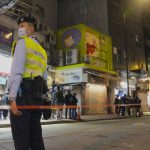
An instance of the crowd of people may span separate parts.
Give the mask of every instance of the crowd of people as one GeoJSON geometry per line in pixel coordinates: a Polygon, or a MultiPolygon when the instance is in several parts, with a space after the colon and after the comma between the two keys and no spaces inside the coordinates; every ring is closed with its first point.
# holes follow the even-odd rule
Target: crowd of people
{"type": "Polygon", "coordinates": [[[46,95],[48,96],[46,97],[43,104],[46,105],[52,106],[56,106],[55,109],[44,109],[43,112],[43,119],[47,119],[46,120],[51,118],[55,118],[56,116],[57,120],[60,120],[64,118],[67,119],[71,119],[76,120],[77,116],[77,106],[76,108],[78,101],[76,95],[76,93],[71,93],[71,92],[69,89],[65,95],[64,93],[60,86],[59,86],[54,89],[56,90],[51,91],[50,96],[46,95]],[[65,106],[65,111],[63,111],[63,106],[65,106]]]}
{"type": "Polygon", "coordinates": [[[115,107],[115,113],[122,116],[127,116],[125,115],[131,116],[135,116],[140,117],[141,115],[141,99],[137,96],[132,96],[134,97],[128,96],[125,94],[124,96],[120,98],[118,95],[116,95],[114,103],[115,107]]]}
{"type": "MultiPolygon", "coordinates": [[[[76,120],[77,116],[77,106],[78,100],[76,96],[76,93],[74,93],[69,90],[65,94],[61,87],[59,86],[55,88],[55,90],[47,92],[43,102],[43,105],[48,106],[56,106],[55,109],[50,108],[52,107],[45,109],[43,109],[43,119],[47,120],[56,118],[57,120],[66,119],[71,119],[76,120]]],[[[125,115],[132,116],[141,116],[141,99],[137,96],[132,97],[125,94],[123,97],[118,97],[120,96],[116,95],[114,103],[115,107],[115,113],[122,116],[127,116],[125,115]]],[[[0,95],[0,106],[4,106],[8,105],[8,94],[6,93],[0,95]]],[[[4,120],[8,118],[8,109],[0,109],[0,120],[4,120]]]]}
{"type": "MultiPolygon", "coordinates": [[[[44,106],[56,106],[55,109],[51,109],[51,107],[46,109],[43,109],[42,113],[43,115],[43,119],[45,120],[52,119],[56,118],[57,120],[66,119],[71,119],[76,120],[77,116],[77,106],[76,108],[78,101],[76,95],[76,93],[71,93],[71,92],[69,89],[66,94],[61,89],[59,86],[55,88],[55,90],[50,92],[50,91],[47,92],[44,98],[43,103],[44,106]],[[63,108],[64,106],[64,110],[63,108]]],[[[5,93],[0,95],[0,106],[7,106],[8,104],[8,93],[5,93]]],[[[7,119],[9,114],[8,109],[0,109],[0,120],[5,120],[7,119]]]]}

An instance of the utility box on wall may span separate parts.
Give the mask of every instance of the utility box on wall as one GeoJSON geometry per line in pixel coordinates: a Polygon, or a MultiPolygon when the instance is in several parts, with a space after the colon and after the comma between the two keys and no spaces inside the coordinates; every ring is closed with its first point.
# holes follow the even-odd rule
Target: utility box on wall
{"type": "MultiPolygon", "coordinates": [[[[72,56],[77,61],[74,61],[74,64],[84,63],[87,64],[94,66],[99,67],[100,70],[104,70],[107,71],[112,70],[112,46],[111,37],[105,34],[99,32],[83,24],[79,24],[74,26],[62,29],[57,32],[57,49],[59,49],[63,50],[66,54],[66,55],[75,49],[78,51],[78,56],[76,52],[75,54],[77,55],[72,56]]],[[[67,61],[64,65],[68,65],[67,61]]]]}

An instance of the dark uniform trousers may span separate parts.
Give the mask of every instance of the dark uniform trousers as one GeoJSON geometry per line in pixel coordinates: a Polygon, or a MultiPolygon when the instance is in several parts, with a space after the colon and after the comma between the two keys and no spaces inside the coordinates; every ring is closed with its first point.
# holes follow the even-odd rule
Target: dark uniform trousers
{"type": "MultiPolygon", "coordinates": [[[[11,111],[10,116],[10,120],[11,124],[12,134],[14,141],[15,149],[18,150],[45,150],[42,135],[41,122],[40,124],[41,115],[42,113],[40,109],[21,109],[19,110],[23,113],[22,114],[21,116],[14,116],[11,111]]],[[[16,100],[17,105],[20,106],[24,106],[41,105],[42,103],[42,99],[40,96],[42,92],[42,79],[43,78],[39,77],[35,79],[34,80],[29,78],[23,79],[23,81],[21,84],[21,89],[18,93],[16,100]]]]}

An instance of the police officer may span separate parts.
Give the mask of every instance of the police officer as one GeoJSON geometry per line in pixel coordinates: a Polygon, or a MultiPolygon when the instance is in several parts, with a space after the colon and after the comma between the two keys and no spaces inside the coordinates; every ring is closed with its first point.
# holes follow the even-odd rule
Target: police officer
{"type": "Polygon", "coordinates": [[[35,33],[37,25],[37,22],[35,18],[31,16],[23,16],[18,21],[18,35],[20,39],[17,42],[15,47],[13,51],[13,60],[11,68],[11,74],[8,85],[9,91],[9,99],[11,112],[10,113],[10,120],[11,124],[12,134],[14,140],[15,150],[45,150],[42,135],[42,131],[40,121],[41,117],[41,113],[40,109],[30,109],[32,105],[42,105],[42,93],[43,81],[46,77],[47,56],[45,51],[38,42],[35,37],[35,33]],[[16,106],[22,106],[22,109],[16,106]],[[25,106],[27,107],[25,110],[25,106]]]}

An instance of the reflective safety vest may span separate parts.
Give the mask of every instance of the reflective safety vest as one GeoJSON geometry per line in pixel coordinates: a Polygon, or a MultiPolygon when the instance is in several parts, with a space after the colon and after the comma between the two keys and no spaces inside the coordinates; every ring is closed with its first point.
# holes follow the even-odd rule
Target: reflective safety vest
{"type": "MultiPolygon", "coordinates": [[[[33,78],[40,75],[41,76],[43,76],[44,72],[46,69],[47,59],[47,55],[45,51],[40,44],[37,43],[32,39],[26,36],[21,38],[25,40],[26,52],[26,60],[24,70],[22,77],[25,78],[29,77],[33,77],[33,78]]],[[[12,51],[12,53],[14,53],[15,45],[17,44],[13,44],[12,51]]]]}

